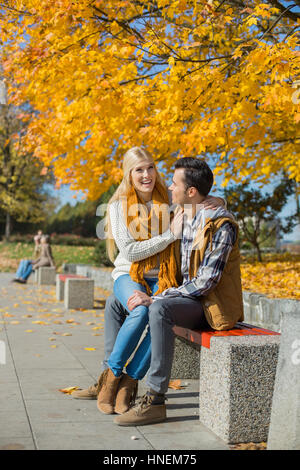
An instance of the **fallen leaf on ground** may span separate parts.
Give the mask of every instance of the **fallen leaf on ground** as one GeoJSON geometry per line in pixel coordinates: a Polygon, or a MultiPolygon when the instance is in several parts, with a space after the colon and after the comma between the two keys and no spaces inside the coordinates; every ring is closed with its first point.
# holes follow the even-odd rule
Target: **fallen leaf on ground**
{"type": "Polygon", "coordinates": [[[85,350],[90,351],[94,351],[97,349],[95,348],[84,348],[85,350]]]}
{"type": "Polygon", "coordinates": [[[265,442],[258,443],[250,442],[249,443],[245,443],[237,444],[232,447],[235,450],[266,450],[267,446],[267,443],[265,442]]]}
{"type": "Polygon", "coordinates": [[[63,322],[59,320],[53,320],[53,323],[58,324],[62,324],[63,322]]]}
{"type": "Polygon", "coordinates": [[[37,320],[36,321],[32,321],[33,324],[35,324],[48,325],[49,323],[43,321],[37,320]]]}
{"type": "Polygon", "coordinates": [[[57,345],[52,345],[49,347],[53,348],[57,348],[57,345]]]}
{"type": "Polygon", "coordinates": [[[181,380],[180,379],[178,380],[170,381],[168,387],[169,388],[176,390],[178,390],[184,388],[181,384],[181,380]]]}
{"type": "Polygon", "coordinates": [[[25,332],[30,333],[34,331],[35,330],[32,330],[28,329],[30,330],[25,330],[25,332]]]}
{"type": "Polygon", "coordinates": [[[11,321],[10,324],[18,324],[21,322],[17,321],[11,321]]]}
{"type": "Polygon", "coordinates": [[[70,333],[63,333],[62,336],[72,336],[72,334],[70,333]]]}
{"type": "Polygon", "coordinates": [[[74,391],[80,389],[78,386],[74,386],[72,387],[68,387],[63,389],[59,389],[59,391],[66,394],[70,394],[74,391]]]}
{"type": "Polygon", "coordinates": [[[56,341],[56,338],[52,337],[51,338],[50,336],[49,341],[56,341]]]}

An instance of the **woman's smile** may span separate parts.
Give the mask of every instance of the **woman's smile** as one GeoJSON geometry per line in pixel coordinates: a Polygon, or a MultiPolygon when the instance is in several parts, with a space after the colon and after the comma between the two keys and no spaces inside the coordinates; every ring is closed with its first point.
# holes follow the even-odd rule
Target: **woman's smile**
{"type": "Polygon", "coordinates": [[[152,196],[152,192],[154,188],[156,180],[156,171],[153,163],[150,163],[147,161],[141,162],[138,166],[134,167],[131,173],[132,183],[134,187],[140,196],[145,200],[150,200],[152,196]]]}

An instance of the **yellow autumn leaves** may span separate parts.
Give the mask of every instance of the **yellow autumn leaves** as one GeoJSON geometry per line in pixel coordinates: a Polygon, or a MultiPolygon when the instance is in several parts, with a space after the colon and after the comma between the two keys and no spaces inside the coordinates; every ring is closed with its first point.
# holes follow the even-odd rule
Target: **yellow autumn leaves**
{"type": "Polygon", "coordinates": [[[38,111],[30,123],[24,143],[47,167],[53,165],[58,184],[70,182],[72,189],[81,189],[93,200],[121,178],[120,161],[126,149],[134,145],[145,145],[167,170],[172,166],[176,155],[193,156],[203,153],[215,155],[217,173],[225,172],[228,181],[237,181],[250,175],[264,182],[283,169],[293,178],[300,179],[298,157],[300,144],[298,137],[300,109],[298,101],[292,100],[295,83],[300,71],[300,56],[297,47],[297,21],[284,15],[271,4],[250,0],[246,7],[224,1],[182,0],[148,2],[122,1],[80,1],[62,0],[58,2],[23,0],[18,11],[13,1],[7,1],[1,11],[4,70],[10,86],[10,100],[17,105],[27,101],[38,111]]]}
{"type": "Polygon", "coordinates": [[[256,262],[243,262],[241,265],[242,285],[243,289],[264,294],[273,298],[288,298],[298,300],[300,300],[300,259],[299,255],[278,255],[276,260],[267,260],[262,263],[256,262]]]}

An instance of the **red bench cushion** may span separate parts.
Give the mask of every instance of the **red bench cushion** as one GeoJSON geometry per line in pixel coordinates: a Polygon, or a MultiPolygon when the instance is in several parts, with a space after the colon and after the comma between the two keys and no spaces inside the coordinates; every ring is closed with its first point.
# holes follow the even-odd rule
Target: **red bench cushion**
{"type": "Polygon", "coordinates": [[[70,274],[59,274],[59,279],[64,282],[65,282],[67,278],[86,278],[85,276],[70,274]]]}
{"type": "Polygon", "coordinates": [[[252,325],[240,322],[238,322],[233,329],[229,330],[221,331],[211,330],[192,330],[185,328],[177,326],[174,327],[173,330],[176,335],[184,338],[194,343],[207,348],[210,348],[210,339],[213,337],[243,336],[254,335],[280,335],[280,333],[270,330],[262,328],[252,325]]]}

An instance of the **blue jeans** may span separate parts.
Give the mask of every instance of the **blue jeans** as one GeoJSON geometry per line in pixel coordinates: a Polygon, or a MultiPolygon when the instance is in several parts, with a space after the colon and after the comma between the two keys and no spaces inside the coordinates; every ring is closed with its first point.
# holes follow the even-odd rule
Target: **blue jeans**
{"type": "Polygon", "coordinates": [[[30,260],[21,260],[19,264],[19,266],[16,273],[16,278],[27,280],[30,275],[32,271],[32,261],[30,260]]]}
{"type": "MultiPolygon", "coordinates": [[[[119,277],[114,283],[114,294],[128,313],[127,317],[119,331],[113,350],[107,362],[108,365],[116,377],[120,376],[126,363],[138,344],[142,334],[149,321],[148,312],[148,307],[140,305],[130,311],[127,306],[128,298],[133,294],[135,289],[146,293],[145,287],[133,281],[130,276],[126,274],[119,277]]],[[[126,368],[126,371],[132,378],[140,380],[145,376],[150,365],[151,357],[151,344],[149,328],[146,334],[135,353],[133,358],[126,368]]],[[[158,287],[158,278],[146,279],[153,295],[158,287]]]]}

